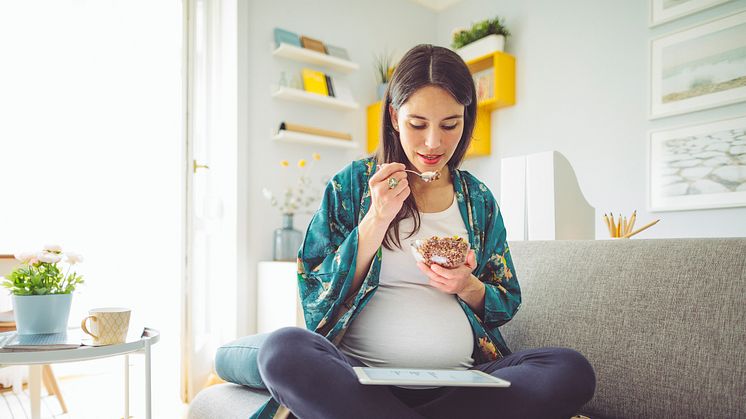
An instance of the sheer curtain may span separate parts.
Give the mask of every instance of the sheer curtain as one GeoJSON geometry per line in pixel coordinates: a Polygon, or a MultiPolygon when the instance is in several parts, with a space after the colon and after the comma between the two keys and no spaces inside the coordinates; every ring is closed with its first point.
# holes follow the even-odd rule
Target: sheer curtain
{"type": "MultiPolygon", "coordinates": [[[[91,307],[124,306],[132,308],[132,327],[144,325],[161,330],[161,342],[153,347],[154,417],[172,417],[174,404],[179,402],[179,341],[182,309],[184,182],[185,151],[182,138],[181,75],[182,14],[179,0],[32,0],[0,3],[0,177],[0,254],[39,249],[46,243],[57,243],[65,250],[77,251],[86,258],[79,268],[87,283],[74,294],[70,325],[77,323],[91,307]]],[[[95,363],[85,363],[74,368],[95,368],[95,363]]]]}
{"type": "Polygon", "coordinates": [[[192,162],[187,172],[186,255],[185,307],[182,354],[182,398],[187,402],[205,386],[213,369],[213,361],[217,347],[236,337],[237,309],[236,305],[238,225],[237,77],[237,0],[187,0],[185,12],[189,15],[187,31],[187,103],[189,117],[187,123],[187,159],[192,162]]]}

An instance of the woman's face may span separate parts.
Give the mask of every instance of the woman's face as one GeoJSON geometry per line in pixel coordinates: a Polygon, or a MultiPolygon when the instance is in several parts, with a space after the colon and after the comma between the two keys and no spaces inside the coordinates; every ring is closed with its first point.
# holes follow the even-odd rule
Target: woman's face
{"type": "Polygon", "coordinates": [[[399,133],[401,144],[410,164],[420,172],[442,170],[446,165],[455,151],[463,132],[463,119],[465,107],[459,103],[446,91],[439,87],[433,86],[426,86],[415,91],[401,107],[398,112],[391,107],[390,112],[393,126],[399,133]]]}

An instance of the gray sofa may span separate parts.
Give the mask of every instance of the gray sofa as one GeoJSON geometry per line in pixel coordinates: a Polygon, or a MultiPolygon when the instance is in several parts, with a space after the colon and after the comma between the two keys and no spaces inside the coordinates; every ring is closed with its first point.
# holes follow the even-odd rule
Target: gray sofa
{"type": "MultiPolygon", "coordinates": [[[[688,239],[512,242],[511,248],[517,276],[522,286],[523,304],[515,318],[500,329],[513,350],[546,346],[566,346],[578,350],[590,360],[597,373],[597,389],[594,397],[582,410],[593,418],[746,418],[746,238],[725,239],[688,239]]],[[[220,384],[201,391],[190,406],[189,419],[247,418],[269,397],[267,392],[233,384],[220,384]]]]}

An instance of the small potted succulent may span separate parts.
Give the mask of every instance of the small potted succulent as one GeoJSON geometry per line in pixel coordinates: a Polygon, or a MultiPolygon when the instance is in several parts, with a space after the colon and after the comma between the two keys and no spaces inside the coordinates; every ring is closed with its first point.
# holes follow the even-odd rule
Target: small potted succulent
{"type": "Polygon", "coordinates": [[[393,63],[393,57],[391,53],[387,52],[383,52],[382,54],[375,56],[374,61],[376,77],[378,79],[377,94],[377,100],[382,100],[383,97],[388,86],[388,83],[395,67],[393,63]]]}
{"type": "Polygon", "coordinates": [[[495,51],[504,51],[505,39],[511,35],[510,31],[505,27],[504,20],[498,16],[493,19],[489,19],[474,23],[470,29],[457,28],[453,32],[452,48],[466,61],[488,54],[495,51]]]}
{"type": "Polygon", "coordinates": [[[59,333],[66,331],[72,299],[72,293],[78,285],[83,284],[83,278],[75,272],[70,272],[72,266],[82,261],[82,257],[76,253],[68,252],[63,253],[59,245],[46,245],[42,251],[34,253],[21,253],[14,256],[22,264],[5,277],[0,277],[3,281],[2,285],[10,290],[12,294],[14,314],[18,333],[23,335],[32,334],[59,333]],[[64,267],[63,262],[68,266],[64,267]]]}

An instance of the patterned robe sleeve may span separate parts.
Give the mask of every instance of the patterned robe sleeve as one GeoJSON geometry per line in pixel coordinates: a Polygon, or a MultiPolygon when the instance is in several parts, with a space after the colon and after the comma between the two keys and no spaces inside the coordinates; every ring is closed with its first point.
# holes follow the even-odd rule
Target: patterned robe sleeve
{"type": "Polygon", "coordinates": [[[509,321],[516,314],[521,302],[520,287],[514,270],[513,263],[506,237],[506,231],[499,207],[491,193],[487,191],[485,195],[486,216],[485,225],[485,243],[484,250],[489,256],[478,277],[486,286],[485,300],[484,323],[487,329],[493,329],[509,321]]]}
{"type": "Polygon", "coordinates": [[[327,185],[319,208],[311,220],[298,255],[298,277],[300,296],[304,312],[306,327],[310,330],[319,332],[334,316],[344,303],[342,299],[347,293],[353,281],[355,271],[358,241],[357,223],[353,203],[357,198],[354,192],[360,188],[352,167],[348,166],[335,176],[327,185]]]}

